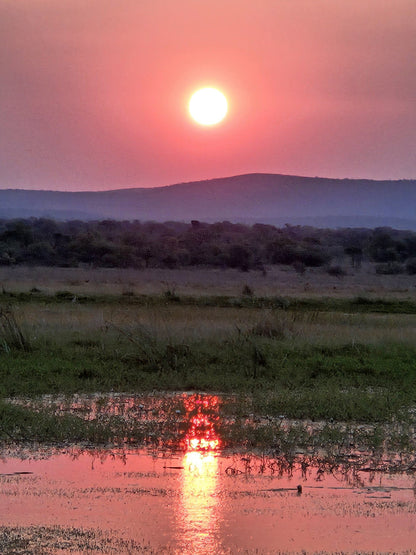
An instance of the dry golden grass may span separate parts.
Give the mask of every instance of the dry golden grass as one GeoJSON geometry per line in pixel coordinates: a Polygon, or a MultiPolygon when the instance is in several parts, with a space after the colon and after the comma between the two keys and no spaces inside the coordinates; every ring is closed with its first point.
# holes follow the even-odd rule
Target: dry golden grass
{"type": "Polygon", "coordinates": [[[414,345],[416,341],[416,317],[412,315],[370,314],[358,314],[320,313],[313,322],[301,322],[294,326],[294,334],[298,341],[302,342],[327,345],[344,344],[386,344],[394,342],[403,343],[414,345]]]}
{"type": "Polygon", "coordinates": [[[118,329],[134,335],[144,331],[154,338],[175,343],[213,339],[217,340],[234,338],[241,334],[251,334],[259,330],[271,330],[271,335],[295,345],[307,344],[338,345],[350,343],[371,344],[382,344],[397,342],[412,345],[416,344],[416,316],[400,314],[345,314],[341,313],[289,312],[274,310],[185,306],[168,306],[146,307],[128,306],[68,304],[45,305],[32,304],[21,305],[15,309],[16,316],[30,340],[53,338],[56,342],[81,339],[104,339],[116,335],[118,329]]]}
{"type": "Polygon", "coordinates": [[[244,285],[248,285],[256,296],[281,296],[314,297],[320,296],[343,297],[365,296],[372,298],[376,297],[404,299],[416,299],[416,277],[407,275],[386,276],[375,274],[374,265],[366,264],[359,270],[354,270],[343,264],[349,274],[341,278],[330,276],[323,268],[309,269],[303,275],[297,274],[292,267],[279,266],[269,267],[265,276],[259,271],[243,272],[231,269],[226,270],[193,268],[172,270],[151,268],[142,270],[101,268],[9,267],[0,267],[0,290],[13,291],[28,291],[35,287],[46,293],[53,293],[59,290],[68,290],[76,294],[120,294],[128,292],[139,294],[160,294],[169,289],[175,290],[177,294],[198,295],[241,295],[244,285]]]}
{"type": "MultiPolygon", "coordinates": [[[[275,336],[280,334],[280,339],[296,344],[309,343],[329,344],[402,342],[409,344],[416,344],[416,319],[414,315],[288,312],[253,309],[205,307],[174,305],[151,307],[141,307],[125,304],[118,306],[113,303],[96,305],[72,303],[43,305],[30,303],[15,308],[17,318],[30,338],[55,338],[57,342],[83,338],[97,339],[105,334],[115,334],[114,326],[130,331],[144,329],[153,336],[165,341],[182,342],[234,337],[238,334],[270,328],[275,336]]],[[[48,294],[61,290],[67,290],[76,294],[121,294],[130,292],[138,294],[162,294],[169,290],[181,295],[241,295],[244,286],[248,284],[256,296],[331,297],[355,297],[361,295],[369,298],[402,299],[416,300],[416,277],[407,275],[391,276],[376,275],[372,266],[367,266],[340,279],[329,275],[322,269],[309,269],[302,277],[290,267],[274,267],[269,269],[266,276],[254,271],[245,274],[236,270],[194,269],[166,270],[158,269],[136,270],[22,267],[0,267],[0,287],[9,292],[28,291],[35,287],[48,294]]]]}

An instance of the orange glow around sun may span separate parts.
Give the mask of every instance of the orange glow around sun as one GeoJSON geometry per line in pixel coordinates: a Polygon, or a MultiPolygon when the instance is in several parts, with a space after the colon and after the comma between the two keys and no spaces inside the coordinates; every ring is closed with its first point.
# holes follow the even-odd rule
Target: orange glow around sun
{"type": "Polygon", "coordinates": [[[186,434],[184,442],[187,451],[199,451],[208,452],[217,450],[220,446],[221,442],[215,427],[215,423],[219,418],[218,414],[219,400],[217,396],[210,396],[192,395],[184,399],[185,408],[189,424],[189,428],[186,434]]]}
{"type": "Polygon", "coordinates": [[[192,96],[189,103],[189,112],[193,119],[199,124],[208,126],[216,124],[223,120],[227,113],[228,109],[228,104],[225,95],[217,89],[209,87],[205,87],[195,92],[192,96]]]}

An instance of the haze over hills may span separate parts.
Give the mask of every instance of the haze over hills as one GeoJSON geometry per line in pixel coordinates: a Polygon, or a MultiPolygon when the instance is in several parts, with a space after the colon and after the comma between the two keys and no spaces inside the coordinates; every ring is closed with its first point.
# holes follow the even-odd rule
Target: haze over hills
{"type": "Polygon", "coordinates": [[[14,218],[47,217],[60,220],[78,219],[87,220],[105,219],[155,221],[182,221],[199,220],[209,222],[226,220],[245,223],[263,222],[280,226],[286,223],[327,227],[370,227],[387,226],[403,229],[416,229],[416,180],[381,181],[354,179],[338,179],[257,173],[185,183],[162,187],[122,189],[97,192],[66,192],[13,189],[0,190],[0,218],[14,218]]]}

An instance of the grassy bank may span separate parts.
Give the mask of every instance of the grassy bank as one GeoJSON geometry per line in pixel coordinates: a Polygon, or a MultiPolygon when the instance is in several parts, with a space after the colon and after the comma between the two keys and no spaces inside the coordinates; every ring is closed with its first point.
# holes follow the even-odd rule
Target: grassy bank
{"type": "Polygon", "coordinates": [[[4,291],[0,294],[0,302],[2,306],[9,305],[40,304],[47,305],[76,303],[84,305],[120,306],[125,307],[133,306],[138,307],[160,307],[169,306],[235,308],[245,309],[282,310],[300,312],[309,312],[313,311],[326,312],[371,313],[402,314],[416,314],[416,301],[408,299],[399,299],[359,296],[345,298],[333,297],[313,297],[255,296],[250,293],[250,288],[247,289],[248,293],[237,296],[225,295],[205,295],[201,296],[187,295],[180,295],[170,288],[161,294],[136,294],[131,291],[127,291],[120,295],[110,294],[79,294],[70,290],[59,290],[52,294],[45,293],[34,287],[31,291],[12,292],[4,291]]]}
{"type": "Polygon", "coordinates": [[[193,390],[249,393],[260,398],[255,409],[271,415],[281,414],[293,418],[302,418],[371,421],[383,421],[391,418],[403,406],[410,406],[416,399],[416,348],[401,344],[381,345],[365,345],[361,344],[337,346],[303,345],[295,346],[286,341],[280,342],[270,338],[237,337],[233,339],[196,341],[173,344],[147,336],[140,344],[135,335],[133,344],[125,337],[119,337],[117,342],[87,339],[56,345],[46,342],[34,344],[29,351],[2,353],[0,362],[1,392],[6,397],[32,396],[50,393],[77,393],[122,391],[139,392],[157,390],[193,390]]]}
{"type": "MultiPolygon", "coordinates": [[[[254,297],[198,297],[181,298],[174,295],[140,296],[129,295],[76,298],[71,293],[47,295],[34,291],[29,293],[2,294],[0,320],[0,393],[2,398],[32,398],[46,394],[67,394],[102,392],[201,391],[238,394],[239,402],[232,407],[232,414],[241,418],[247,413],[272,418],[322,420],[332,423],[364,423],[382,427],[397,422],[410,427],[412,409],[416,403],[416,324],[411,302],[361,299],[291,299],[283,306],[265,305],[265,300],[254,297]]],[[[29,436],[38,439],[67,439],[103,442],[117,435],[112,427],[82,422],[72,414],[55,424],[56,416],[45,413],[40,420],[28,407],[12,407],[3,401],[0,413],[0,438],[22,440],[29,436]]],[[[274,431],[245,430],[245,441],[277,443],[281,429],[275,427],[274,431]]],[[[149,430],[140,430],[134,437],[145,439],[149,430]]],[[[235,427],[229,442],[241,434],[235,427]]]]}

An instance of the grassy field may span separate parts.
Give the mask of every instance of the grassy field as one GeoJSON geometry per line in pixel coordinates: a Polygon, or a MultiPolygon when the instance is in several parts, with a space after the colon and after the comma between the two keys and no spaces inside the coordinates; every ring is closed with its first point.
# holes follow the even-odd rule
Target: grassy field
{"type": "Polygon", "coordinates": [[[308,268],[303,275],[298,273],[290,266],[272,266],[267,268],[265,275],[259,271],[242,272],[238,270],[202,269],[197,267],[172,270],[153,268],[138,270],[126,270],[107,268],[55,268],[12,266],[0,266],[0,290],[13,291],[28,291],[35,287],[50,295],[61,290],[68,290],[77,295],[83,294],[94,295],[118,295],[129,293],[152,295],[160,295],[169,290],[174,291],[179,295],[209,296],[216,295],[240,296],[245,285],[249,286],[256,296],[281,296],[314,298],[323,296],[335,298],[349,298],[357,296],[416,300],[416,277],[409,275],[376,275],[374,264],[366,263],[359,270],[350,268],[347,260],[342,258],[338,263],[345,269],[346,275],[342,277],[329,276],[325,268],[308,268]]]}
{"type": "MultiPolygon", "coordinates": [[[[319,433],[335,443],[345,426],[363,424],[371,426],[366,442],[380,443],[386,426],[395,427],[393,445],[413,445],[413,409],[416,405],[416,301],[408,275],[407,290],[387,289],[378,297],[373,293],[380,290],[380,282],[373,283],[372,294],[363,295],[363,286],[348,286],[348,295],[307,295],[299,289],[297,295],[289,295],[283,285],[262,291],[258,274],[252,278],[256,285],[247,283],[248,276],[238,273],[241,282],[237,285],[235,272],[224,272],[222,285],[206,286],[207,281],[216,281],[218,273],[194,273],[192,278],[204,277],[202,284],[185,282],[183,272],[173,272],[170,281],[162,280],[159,272],[153,273],[153,280],[137,282],[132,288],[132,273],[120,274],[119,289],[110,287],[110,272],[89,271],[75,283],[72,270],[56,270],[41,281],[40,274],[28,280],[29,270],[15,268],[14,282],[2,275],[3,291],[0,295],[0,425],[1,440],[86,440],[98,443],[115,435],[114,428],[82,422],[72,414],[59,418],[45,411],[42,418],[30,408],[5,401],[46,395],[127,392],[205,391],[237,394],[240,401],[222,409],[239,417],[251,414],[258,418],[270,418],[275,424],[269,428],[240,430],[237,420],[230,438],[264,445],[282,440],[281,417],[298,422],[297,443],[307,443],[312,437],[299,432],[299,421],[324,421],[332,425],[331,432],[321,427],[319,433]],[[241,294],[245,284],[250,286],[250,291],[241,294]]],[[[136,430],[137,439],[146,437],[144,430],[136,430]]],[[[328,292],[329,283],[322,282],[322,292],[328,292]]]]}

